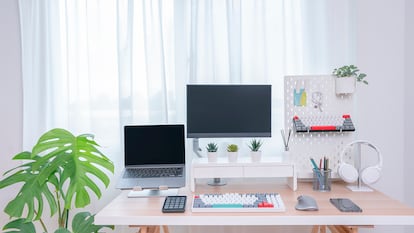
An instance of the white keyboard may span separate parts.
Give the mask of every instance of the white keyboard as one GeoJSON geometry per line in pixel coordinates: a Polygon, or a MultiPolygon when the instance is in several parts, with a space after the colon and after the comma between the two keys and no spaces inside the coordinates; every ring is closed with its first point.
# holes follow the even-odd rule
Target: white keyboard
{"type": "Polygon", "coordinates": [[[279,193],[225,193],[223,194],[199,194],[193,196],[192,212],[282,212],[286,211],[285,206],[281,197],[279,193]]]}

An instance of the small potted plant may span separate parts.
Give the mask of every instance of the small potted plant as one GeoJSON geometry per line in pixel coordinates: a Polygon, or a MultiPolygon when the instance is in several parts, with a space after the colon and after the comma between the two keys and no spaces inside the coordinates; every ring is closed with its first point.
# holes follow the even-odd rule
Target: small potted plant
{"type": "Polygon", "coordinates": [[[212,143],[208,143],[206,147],[207,151],[208,162],[217,162],[218,152],[217,153],[218,147],[219,146],[215,143],[211,142],[212,143]]]}
{"type": "Polygon", "coordinates": [[[227,147],[228,158],[229,162],[235,162],[237,161],[238,153],[238,146],[235,144],[229,144],[227,147]]]}
{"type": "Polygon", "coordinates": [[[335,84],[335,88],[336,94],[350,94],[354,92],[356,86],[356,82],[360,82],[365,84],[369,83],[364,79],[367,75],[363,73],[360,73],[358,67],[357,67],[353,65],[349,65],[334,69],[333,74],[335,77],[336,75],[335,84]]]}
{"type": "Polygon", "coordinates": [[[249,145],[247,146],[250,148],[251,152],[251,158],[252,162],[257,162],[261,160],[261,151],[260,149],[263,144],[264,143],[260,140],[254,139],[252,140],[251,140],[249,145]]]}

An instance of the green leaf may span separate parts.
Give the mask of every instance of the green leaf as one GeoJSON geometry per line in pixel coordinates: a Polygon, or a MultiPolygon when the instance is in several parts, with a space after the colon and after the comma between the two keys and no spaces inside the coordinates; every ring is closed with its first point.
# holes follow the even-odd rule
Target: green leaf
{"type": "Polygon", "coordinates": [[[332,74],[338,77],[355,77],[358,82],[362,82],[366,84],[368,84],[369,83],[363,80],[367,75],[363,73],[359,73],[360,70],[355,66],[353,65],[348,65],[350,66],[345,66],[338,68],[336,68],[334,69],[332,74]]]}
{"type": "Polygon", "coordinates": [[[52,129],[41,136],[31,152],[21,152],[13,158],[19,160],[28,160],[30,161],[9,171],[9,176],[0,181],[0,189],[18,183],[22,183],[22,187],[17,195],[13,200],[9,202],[5,209],[6,213],[13,217],[20,217],[25,213],[28,219],[38,219],[43,215],[44,199],[49,205],[51,214],[54,215],[57,211],[57,201],[54,193],[59,191],[59,195],[64,199],[64,209],[71,209],[73,200],[77,208],[83,207],[90,204],[90,196],[88,191],[92,191],[98,198],[102,195],[96,181],[100,181],[107,187],[110,181],[108,175],[101,170],[104,168],[112,173],[114,172],[114,166],[112,162],[97,149],[98,145],[90,134],[84,134],[76,137],[66,130],[62,129],[52,129]],[[57,190],[51,191],[52,186],[57,190]],[[13,170],[14,174],[10,174],[13,170]]]}
{"type": "Polygon", "coordinates": [[[61,228],[57,229],[54,233],[72,233],[70,231],[65,228],[61,228]]]}
{"type": "Polygon", "coordinates": [[[359,78],[362,79],[366,77],[367,75],[363,73],[361,73],[360,75],[359,73],[359,78]]]}
{"type": "Polygon", "coordinates": [[[74,216],[72,223],[72,227],[73,233],[92,233],[97,232],[101,229],[103,228],[107,228],[114,229],[114,226],[104,225],[94,225],[94,215],[92,215],[88,212],[80,212],[74,216]]]}
{"type": "Polygon", "coordinates": [[[0,189],[11,185],[19,183],[24,183],[15,198],[8,203],[4,210],[9,216],[19,218],[23,216],[23,210],[27,207],[26,219],[33,220],[39,220],[43,212],[44,200],[44,196],[49,204],[51,215],[55,214],[57,210],[57,205],[52,192],[50,190],[46,182],[40,182],[39,178],[38,171],[32,170],[32,162],[28,163],[21,166],[21,167],[26,169],[20,170],[0,181],[0,189]]]}
{"type": "Polygon", "coordinates": [[[62,190],[66,181],[68,181],[67,189],[64,196],[64,208],[71,209],[74,197],[75,208],[81,208],[91,203],[88,189],[92,190],[99,199],[102,195],[100,189],[91,178],[94,177],[101,181],[107,187],[110,181],[109,177],[102,171],[102,167],[113,173],[114,169],[113,163],[97,149],[98,144],[92,140],[93,136],[89,134],[84,134],[76,137],[66,130],[60,129],[53,129],[42,136],[33,150],[40,154],[44,154],[44,158],[38,161],[39,164],[34,164],[37,166],[42,166],[42,163],[46,163],[45,168],[38,174],[41,178],[47,180],[57,169],[61,170],[60,182],[59,186],[62,190]]]}
{"type": "Polygon", "coordinates": [[[30,160],[32,156],[30,152],[26,151],[25,151],[23,152],[22,152],[18,154],[13,157],[13,160],[30,160]]]}
{"type": "MultiPolygon", "coordinates": [[[[22,152],[16,155],[11,159],[15,160],[31,160],[31,153],[27,151],[23,152],[22,152]]],[[[25,165],[20,165],[22,166],[18,166],[7,171],[2,175],[6,175],[15,170],[17,170],[23,167],[25,167],[25,165]]]]}
{"type": "Polygon", "coordinates": [[[33,223],[32,222],[22,218],[19,218],[8,223],[3,227],[4,233],[36,233],[35,227],[33,223]]]}
{"type": "Polygon", "coordinates": [[[259,151],[263,143],[261,140],[253,139],[250,141],[250,145],[249,143],[248,146],[251,150],[252,151],[259,151]]]}

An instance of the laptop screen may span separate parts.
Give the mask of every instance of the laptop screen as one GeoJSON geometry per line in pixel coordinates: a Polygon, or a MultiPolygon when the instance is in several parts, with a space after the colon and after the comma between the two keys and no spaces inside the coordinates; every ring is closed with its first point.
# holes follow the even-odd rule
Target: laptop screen
{"type": "Polygon", "coordinates": [[[124,126],[124,139],[125,161],[125,166],[140,165],[149,165],[172,164],[185,164],[184,125],[138,125],[133,126],[124,126]]]}

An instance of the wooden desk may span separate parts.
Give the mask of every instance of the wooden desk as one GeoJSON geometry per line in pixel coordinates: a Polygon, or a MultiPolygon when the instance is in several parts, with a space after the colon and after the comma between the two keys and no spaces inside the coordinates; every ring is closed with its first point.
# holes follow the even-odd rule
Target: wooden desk
{"type": "Polygon", "coordinates": [[[230,226],[251,225],[343,225],[351,226],[372,225],[414,225],[414,208],[410,208],[398,201],[392,199],[377,191],[360,193],[348,191],[343,183],[332,183],[332,192],[321,192],[313,191],[311,183],[298,183],[298,188],[295,192],[285,184],[260,180],[249,184],[241,182],[219,187],[213,187],[203,184],[197,184],[196,189],[197,193],[226,192],[280,192],[286,207],[286,212],[276,213],[193,213],[191,209],[193,193],[188,189],[181,189],[180,194],[188,195],[186,213],[162,214],[161,209],[164,198],[127,198],[128,191],[123,192],[96,215],[95,224],[130,225],[224,225],[230,226]],[[339,211],[329,202],[329,198],[342,197],[349,198],[363,209],[363,213],[343,213],[339,211]],[[296,211],[294,207],[297,201],[297,197],[302,194],[313,196],[319,205],[319,211],[313,212],[296,211]]]}

